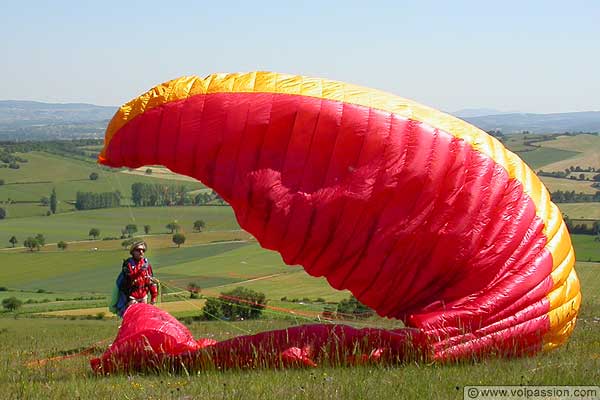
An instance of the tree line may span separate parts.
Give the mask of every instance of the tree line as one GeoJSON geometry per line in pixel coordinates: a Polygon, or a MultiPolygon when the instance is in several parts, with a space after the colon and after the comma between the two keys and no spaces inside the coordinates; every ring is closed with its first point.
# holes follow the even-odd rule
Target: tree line
{"type": "Polygon", "coordinates": [[[594,194],[578,193],[574,191],[565,191],[559,190],[551,193],[551,198],[552,202],[557,203],[571,203],[594,202],[600,202],[600,191],[596,191],[594,194]]]}
{"type": "MultiPolygon", "coordinates": [[[[42,151],[63,156],[90,159],[95,159],[96,155],[92,152],[87,152],[80,147],[89,146],[95,146],[102,145],[103,140],[95,139],[76,139],[74,140],[61,140],[39,141],[22,141],[18,142],[8,141],[4,141],[0,142],[0,146],[3,153],[11,154],[16,153],[25,153],[33,151],[42,151]]],[[[24,162],[19,160],[15,158],[15,161],[24,162]]]]}
{"type": "Polygon", "coordinates": [[[586,223],[580,223],[576,224],[567,216],[562,216],[568,231],[573,234],[598,235],[600,238],[600,221],[594,221],[590,226],[586,223]]]}
{"type": "Polygon", "coordinates": [[[186,194],[187,190],[185,185],[168,185],[153,183],[155,184],[137,182],[131,185],[132,201],[135,206],[163,206],[184,205],[186,202],[186,194]]]}
{"type": "Polygon", "coordinates": [[[118,190],[114,192],[104,192],[100,193],[88,192],[77,192],[75,206],[76,210],[86,210],[104,208],[111,208],[120,207],[121,194],[118,190]]]}

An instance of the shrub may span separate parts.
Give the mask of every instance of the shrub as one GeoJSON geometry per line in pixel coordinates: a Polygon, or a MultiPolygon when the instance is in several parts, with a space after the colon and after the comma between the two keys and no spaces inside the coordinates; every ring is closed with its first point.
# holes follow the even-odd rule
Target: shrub
{"type": "Polygon", "coordinates": [[[231,320],[250,319],[255,319],[260,317],[266,305],[266,297],[264,293],[258,292],[242,287],[237,287],[231,291],[221,293],[220,298],[221,308],[223,316],[231,320]]]}
{"type": "Polygon", "coordinates": [[[354,296],[350,296],[349,298],[340,302],[337,307],[337,314],[343,314],[347,317],[360,318],[365,318],[374,315],[374,311],[368,307],[359,302],[354,296]]]}
{"type": "Polygon", "coordinates": [[[203,318],[207,320],[222,319],[224,316],[221,308],[221,304],[219,300],[214,298],[208,298],[203,308],[203,318]]]}

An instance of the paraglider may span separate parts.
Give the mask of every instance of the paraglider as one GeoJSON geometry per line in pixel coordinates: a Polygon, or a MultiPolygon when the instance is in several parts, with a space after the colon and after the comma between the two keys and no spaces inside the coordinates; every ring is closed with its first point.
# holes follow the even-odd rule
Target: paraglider
{"type": "Polygon", "coordinates": [[[496,139],[462,120],[397,96],[336,81],[267,72],[239,74],[214,74],[205,78],[185,77],[161,84],[121,107],[109,124],[99,162],[107,166],[136,168],[147,165],[163,165],[177,173],[194,177],[210,187],[232,206],[241,227],[251,233],[264,248],[278,251],[288,265],[300,265],[312,276],[324,276],[335,289],[346,289],[381,316],[401,319],[414,333],[403,338],[432,359],[442,361],[489,355],[518,356],[556,348],[566,341],[574,328],[581,299],[572,244],[558,208],[551,202],[547,190],[530,168],[496,139]],[[128,151],[143,141],[144,151],[128,151]]]}

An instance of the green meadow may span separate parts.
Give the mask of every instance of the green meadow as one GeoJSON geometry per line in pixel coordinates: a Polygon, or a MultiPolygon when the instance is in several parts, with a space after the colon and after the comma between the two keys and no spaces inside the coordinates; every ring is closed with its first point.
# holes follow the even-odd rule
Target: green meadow
{"type": "Polygon", "coordinates": [[[529,165],[533,169],[538,170],[547,165],[560,161],[574,157],[580,153],[575,151],[542,147],[540,147],[533,150],[520,152],[518,153],[519,157],[529,165]]]}
{"type": "MultiPolygon", "coordinates": [[[[199,182],[185,181],[185,182],[155,177],[143,174],[129,174],[101,167],[93,163],[42,152],[30,152],[18,155],[28,160],[27,164],[22,162],[20,169],[0,168],[0,177],[5,183],[0,186],[0,201],[5,203],[1,206],[7,210],[9,217],[25,215],[22,210],[17,211],[15,215],[11,213],[13,205],[8,203],[9,199],[13,202],[39,202],[42,197],[49,197],[53,187],[56,191],[60,202],[75,202],[77,191],[86,192],[112,192],[119,190],[123,195],[125,204],[131,195],[131,185],[137,182],[185,185],[189,190],[197,190],[205,187],[199,182]],[[98,180],[90,180],[89,175],[94,172],[98,174],[98,180]]],[[[73,209],[72,204],[66,203],[61,206],[63,210],[73,209]]],[[[30,215],[44,215],[47,207],[41,213],[37,212],[30,215]]]]}
{"type": "Polygon", "coordinates": [[[572,219],[581,219],[596,220],[600,220],[600,203],[563,203],[558,205],[561,211],[572,219]]]}
{"type": "Polygon", "coordinates": [[[14,235],[21,245],[26,237],[42,233],[49,243],[55,243],[61,240],[69,241],[86,240],[91,228],[96,228],[100,230],[100,238],[109,237],[120,237],[122,229],[128,224],[136,224],[138,229],[138,234],[143,234],[145,225],[150,225],[152,234],[167,233],[166,224],[175,221],[180,224],[185,232],[192,232],[194,220],[205,220],[207,230],[231,230],[240,229],[231,208],[224,206],[182,206],[180,207],[124,207],[109,209],[90,210],[61,213],[49,216],[37,217],[9,218],[0,221],[0,246],[10,247],[9,238],[14,235]]]}
{"type": "MultiPolygon", "coordinates": [[[[171,247],[151,249],[148,254],[156,275],[161,280],[163,293],[184,292],[191,282],[199,286],[206,295],[213,296],[239,285],[264,292],[269,299],[277,301],[282,297],[320,299],[337,301],[347,297],[348,293],[334,290],[321,278],[310,277],[301,268],[286,266],[277,253],[261,249],[255,241],[234,240],[228,242],[218,241],[179,248],[171,247]]],[[[128,254],[121,249],[100,249],[94,252],[87,247],[80,250],[30,252],[26,251],[5,251],[0,253],[0,284],[9,290],[0,291],[0,299],[16,295],[21,301],[36,300],[33,304],[24,305],[23,313],[41,312],[37,301],[45,299],[57,302],[50,308],[57,311],[62,305],[65,309],[98,307],[97,303],[84,299],[79,302],[79,307],[74,307],[72,300],[79,296],[104,297],[103,305],[111,292],[123,258],[128,254]]],[[[49,309],[45,303],[43,309],[49,309]]]]}

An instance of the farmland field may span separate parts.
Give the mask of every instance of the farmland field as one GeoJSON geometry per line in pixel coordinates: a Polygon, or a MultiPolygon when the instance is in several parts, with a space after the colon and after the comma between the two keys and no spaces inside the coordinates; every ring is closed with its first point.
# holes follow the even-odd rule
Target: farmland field
{"type": "Polygon", "coordinates": [[[96,228],[100,230],[100,237],[120,237],[122,228],[129,224],[137,224],[138,232],[143,232],[144,225],[150,225],[153,233],[167,233],[165,225],[176,220],[183,228],[185,232],[192,232],[193,222],[200,219],[205,221],[207,230],[227,230],[240,229],[231,208],[223,206],[199,206],[197,207],[125,207],[113,209],[106,209],[79,211],[57,214],[46,217],[30,217],[7,219],[0,221],[0,245],[10,246],[8,239],[14,234],[19,240],[21,244],[27,236],[34,236],[38,233],[43,233],[49,243],[55,243],[60,240],[70,241],[87,239],[90,228],[96,228]]]}
{"type": "MultiPolygon", "coordinates": [[[[592,182],[588,181],[583,181],[560,178],[541,176],[540,179],[551,193],[559,190],[563,191],[574,191],[577,193],[594,194],[598,189],[592,187],[592,182]]],[[[593,205],[598,203],[587,203],[593,205]]],[[[563,206],[560,203],[559,206],[563,206]]]]}
{"type": "Polygon", "coordinates": [[[518,152],[519,157],[523,159],[532,169],[537,170],[550,164],[561,162],[565,160],[569,160],[580,154],[579,152],[552,148],[540,147],[530,151],[518,152]]]}
{"type": "Polygon", "coordinates": [[[558,205],[561,211],[566,214],[572,219],[579,219],[600,220],[600,203],[562,203],[558,205]]]}
{"type": "MultiPolygon", "coordinates": [[[[185,185],[188,190],[196,190],[204,187],[200,182],[188,179],[183,181],[173,179],[174,175],[163,172],[156,177],[144,173],[134,174],[108,170],[92,163],[41,152],[19,154],[29,162],[23,163],[19,169],[0,168],[0,179],[4,180],[4,185],[0,186],[0,201],[5,202],[9,199],[13,201],[32,201],[39,202],[41,197],[48,197],[54,187],[59,201],[75,201],[77,191],[88,192],[112,192],[119,190],[127,202],[131,195],[131,184],[138,182],[185,185]],[[93,181],[88,178],[92,172],[98,173],[98,179],[93,181]]],[[[4,206],[11,217],[10,204],[4,206]]],[[[64,209],[73,209],[72,205],[63,205],[64,209]]]]}
{"type": "Polygon", "coordinates": [[[561,136],[554,140],[536,143],[547,149],[556,149],[570,151],[580,153],[567,159],[560,160],[544,165],[544,169],[548,171],[562,171],[571,166],[579,166],[583,168],[591,167],[600,168],[600,135],[581,134],[573,136],[561,136]]]}
{"type": "Polygon", "coordinates": [[[593,261],[600,262],[600,242],[596,240],[597,237],[590,235],[571,235],[572,240],[573,244],[576,254],[576,259],[583,261],[593,261]]]}

